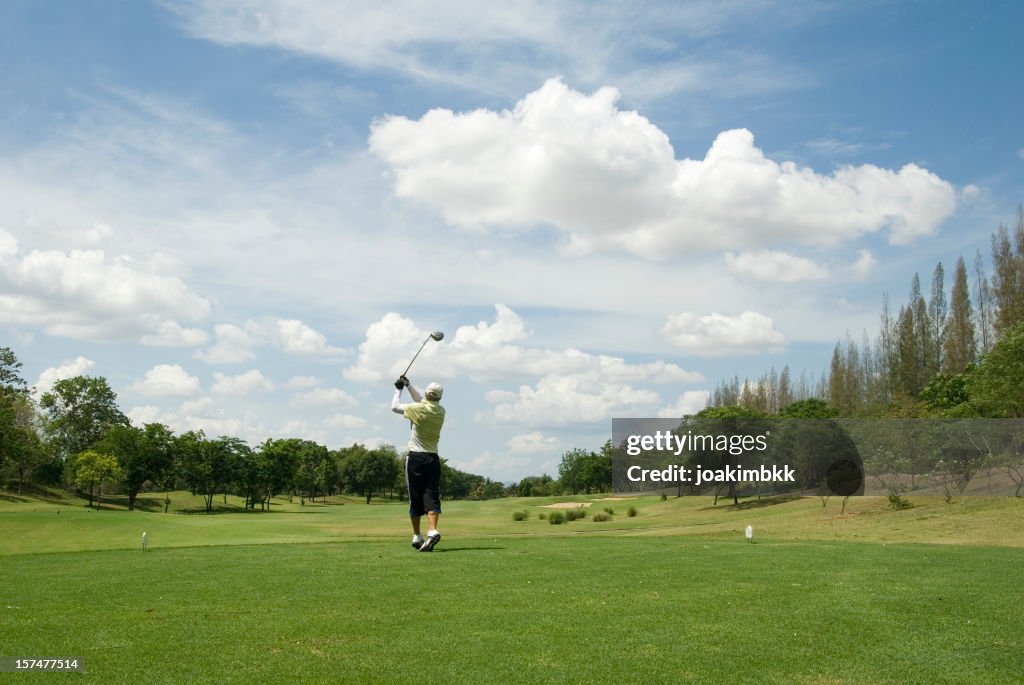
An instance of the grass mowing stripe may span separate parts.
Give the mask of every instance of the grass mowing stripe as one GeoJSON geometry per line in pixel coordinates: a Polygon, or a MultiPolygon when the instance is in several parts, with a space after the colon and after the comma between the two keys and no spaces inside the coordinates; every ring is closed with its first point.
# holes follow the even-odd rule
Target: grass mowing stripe
{"type": "Polygon", "coordinates": [[[118,551],[15,556],[4,558],[5,583],[0,595],[0,642],[5,652],[85,655],[89,671],[83,682],[239,682],[280,678],[295,682],[676,682],[687,679],[741,682],[1011,682],[1018,676],[1023,622],[1015,571],[1024,561],[1024,550],[818,542],[751,545],[695,538],[585,537],[458,540],[428,555],[415,553],[406,543],[299,544],[169,549],[147,553],[118,551]]]}

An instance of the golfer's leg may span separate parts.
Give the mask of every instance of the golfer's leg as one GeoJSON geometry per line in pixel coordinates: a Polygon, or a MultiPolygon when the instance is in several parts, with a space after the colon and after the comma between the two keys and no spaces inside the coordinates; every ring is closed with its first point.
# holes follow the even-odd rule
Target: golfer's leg
{"type": "Polygon", "coordinates": [[[421,531],[421,516],[411,516],[411,522],[414,535],[420,535],[421,531]]]}
{"type": "MultiPolygon", "coordinates": [[[[427,515],[429,526],[429,530],[437,530],[438,519],[439,517],[439,512],[435,511],[429,511],[427,515]]],[[[417,533],[418,531],[418,521],[416,524],[417,533]]]]}

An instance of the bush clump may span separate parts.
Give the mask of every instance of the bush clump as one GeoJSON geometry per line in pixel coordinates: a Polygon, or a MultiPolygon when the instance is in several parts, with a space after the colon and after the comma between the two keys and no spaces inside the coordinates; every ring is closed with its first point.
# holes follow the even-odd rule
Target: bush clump
{"type": "Polygon", "coordinates": [[[607,513],[602,512],[598,513],[595,513],[591,519],[595,522],[605,522],[611,520],[612,516],[607,513]]]}
{"type": "Polygon", "coordinates": [[[584,508],[580,507],[581,508],[570,509],[566,510],[565,515],[567,521],[572,521],[580,519],[585,518],[586,514],[584,508]]]}
{"type": "Polygon", "coordinates": [[[548,517],[548,522],[553,525],[559,525],[565,522],[565,515],[561,512],[552,512],[548,517]]]}
{"type": "Polygon", "coordinates": [[[610,515],[614,515],[614,510],[610,507],[605,507],[603,511],[610,515]]]}
{"type": "Polygon", "coordinates": [[[628,510],[627,513],[629,517],[635,517],[638,513],[637,509],[636,508],[631,506],[628,510]]]}
{"type": "Polygon", "coordinates": [[[513,513],[513,519],[516,521],[523,521],[529,519],[529,513],[526,511],[517,511],[513,513]]]}

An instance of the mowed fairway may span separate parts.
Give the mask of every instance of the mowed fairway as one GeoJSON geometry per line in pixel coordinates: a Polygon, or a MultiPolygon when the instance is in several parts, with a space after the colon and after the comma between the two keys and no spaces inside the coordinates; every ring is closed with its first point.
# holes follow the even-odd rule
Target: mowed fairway
{"type": "Polygon", "coordinates": [[[544,510],[530,500],[450,504],[445,538],[434,554],[416,554],[408,544],[401,504],[288,507],[274,514],[167,515],[141,512],[62,510],[9,502],[0,512],[3,583],[0,593],[0,652],[4,655],[71,655],[85,657],[88,673],[6,676],[15,682],[210,682],[636,683],[678,682],[851,683],[1019,682],[1024,617],[1020,579],[1024,549],[1009,538],[1011,546],[853,541],[873,531],[883,540],[899,534],[891,528],[915,527],[941,539],[943,527],[990,529],[987,517],[1019,530],[1022,510],[1014,500],[920,506],[918,511],[890,512],[876,502],[857,502],[861,513],[838,517],[838,506],[801,500],[736,510],[702,500],[644,498],[628,502],[591,502],[594,512],[611,504],[617,515],[605,524],[586,519],[554,527],[536,516],[544,510]],[[736,531],[747,523],[770,532],[748,545],[736,531]],[[143,554],[135,534],[148,527],[154,547],[143,554]],[[511,512],[528,508],[532,519],[514,523],[511,512]],[[83,551],[31,552],[33,530],[41,548],[83,551]],[[635,519],[622,515],[631,503],[640,510],[635,519]]]}

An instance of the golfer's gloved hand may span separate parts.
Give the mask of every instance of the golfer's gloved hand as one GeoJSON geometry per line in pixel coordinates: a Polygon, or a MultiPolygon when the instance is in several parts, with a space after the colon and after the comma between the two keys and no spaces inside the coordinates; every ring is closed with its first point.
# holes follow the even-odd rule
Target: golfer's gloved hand
{"type": "Polygon", "coordinates": [[[394,384],[397,390],[401,390],[408,384],[408,380],[403,375],[396,380],[394,384]]]}

